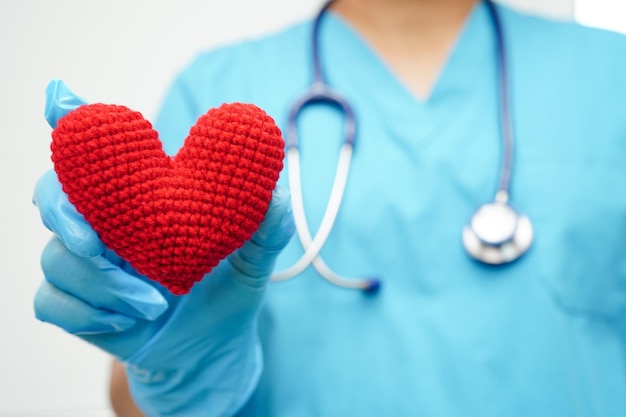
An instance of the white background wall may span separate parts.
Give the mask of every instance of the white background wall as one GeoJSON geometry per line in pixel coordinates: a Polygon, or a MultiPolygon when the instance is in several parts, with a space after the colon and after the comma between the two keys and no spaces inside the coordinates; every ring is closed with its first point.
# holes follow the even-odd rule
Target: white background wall
{"type": "Polygon", "coordinates": [[[596,26],[626,34],[626,1],[622,0],[575,0],[575,7],[574,14],[577,21],[589,26],[596,26]]]}
{"type": "MultiPolygon", "coordinates": [[[[37,210],[30,203],[33,187],[38,177],[51,166],[49,153],[50,131],[43,118],[45,86],[51,78],[62,78],[77,92],[89,100],[124,104],[142,112],[149,118],[155,114],[165,89],[173,75],[200,49],[277,29],[291,22],[312,14],[321,0],[292,1],[288,0],[230,0],[126,1],[36,0],[2,1],[0,5],[0,194],[1,198],[0,229],[0,416],[106,416],[108,403],[106,388],[108,358],[92,347],[51,326],[40,323],[33,318],[32,299],[41,278],[39,254],[50,235],[39,222],[37,210]]],[[[515,0],[510,3],[564,17],[573,16],[573,0],[515,0]]]]}

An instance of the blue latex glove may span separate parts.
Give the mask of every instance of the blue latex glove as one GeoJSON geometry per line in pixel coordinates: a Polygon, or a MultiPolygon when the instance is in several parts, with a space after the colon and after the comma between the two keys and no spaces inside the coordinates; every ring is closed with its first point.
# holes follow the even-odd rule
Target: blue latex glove
{"type": "MultiPolygon", "coordinates": [[[[276,257],[289,240],[294,230],[288,195],[279,189],[275,191],[266,218],[250,241],[223,261],[185,296],[172,296],[164,287],[139,275],[124,261],[106,248],[97,235],[67,199],[54,172],[50,171],[42,176],[35,189],[34,202],[40,211],[43,222],[55,235],[43,251],[41,262],[45,277],[35,297],[35,310],[37,319],[52,323],[112,354],[125,364],[131,393],[138,406],[149,416],[232,416],[245,402],[255,387],[262,367],[262,356],[256,330],[256,322],[266,286],[276,257]]],[[[52,82],[47,89],[46,119],[54,128],[59,118],[84,102],[60,82],[52,82]]]]}

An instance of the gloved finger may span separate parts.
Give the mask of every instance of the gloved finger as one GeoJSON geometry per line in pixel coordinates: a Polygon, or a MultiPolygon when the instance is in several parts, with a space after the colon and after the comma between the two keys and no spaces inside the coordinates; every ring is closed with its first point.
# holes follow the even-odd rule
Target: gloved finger
{"type": "Polygon", "coordinates": [[[99,238],[97,234],[70,202],[67,196],[63,191],[55,172],[51,170],[45,173],[37,182],[32,202],[38,207],[43,224],[58,236],[69,250],[79,256],[86,257],[92,257],[100,254],[105,250],[105,246],[99,238]]]}
{"type": "Polygon", "coordinates": [[[46,280],[60,290],[97,309],[103,309],[131,317],[149,320],[154,320],[167,310],[168,302],[156,288],[139,278],[127,273],[102,256],[87,258],[77,256],[70,252],[57,237],[53,237],[42,253],[41,262],[46,280]]]}
{"type": "Polygon", "coordinates": [[[229,256],[228,260],[237,271],[252,278],[268,277],[272,272],[276,258],[292,237],[295,230],[290,201],[290,196],[287,190],[278,187],[274,190],[272,199],[264,220],[250,240],[244,244],[241,248],[229,256]]]}
{"type": "Polygon", "coordinates": [[[173,295],[167,288],[158,282],[140,274],[131,264],[111,250],[108,249],[103,252],[102,256],[111,263],[122,271],[128,274],[154,288],[162,295],[167,302],[169,308],[174,306],[174,301],[177,296],[173,295]]]}
{"type": "Polygon", "coordinates": [[[35,316],[39,320],[53,324],[74,335],[88,335],[119,332],[126,330],[135,325],[136,320],[130,317],[94,307],[60,290],[45,280],[40,286],[35,296],[34,302],[35,316]]]}
{"type": "Polygon", "coordinates": [[[51,127],[56,128],[59,119],[79,106],[87,103],[84,99],[73,93],[63,81],[59,80],[52,80],[48,85],[46,89],[46,98],[45,117],[51,127]]]}

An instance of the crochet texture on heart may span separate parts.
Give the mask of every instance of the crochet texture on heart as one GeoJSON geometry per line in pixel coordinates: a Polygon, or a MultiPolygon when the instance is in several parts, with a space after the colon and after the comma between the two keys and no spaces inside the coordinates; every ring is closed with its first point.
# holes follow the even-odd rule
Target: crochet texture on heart
{"type": "Polygon", "coordinates": [[[264,217],[283,164],[284,144],[280,131],[270,116],[254,105],[234,103],[210,110],[196,121],[177,156],[171,157],[165,154],[157,133],[142,115],[123,106],[102,104],[83,105],[61,118],[52,134],[52,160],[60,182],[70,201],[99,235],[104,244],[125,260],[141,274],[162,284],[175,294],[184,294],[223,259],[250,239],[264,217]]]}

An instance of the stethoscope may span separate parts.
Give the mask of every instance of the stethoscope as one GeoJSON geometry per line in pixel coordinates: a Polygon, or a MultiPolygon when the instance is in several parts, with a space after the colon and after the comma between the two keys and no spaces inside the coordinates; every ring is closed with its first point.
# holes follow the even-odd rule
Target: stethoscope
{"type": "MultiPolygon", "coordinates": [[[[359,289],[369,293],[376,293],[382,284],[378,278],[352,278],[337,274],[327,265],[319,254],[333,227],[344,193],[356,137],[356,121],[354,111],[346,99],[328,86],[321,66],[319,48],[319,31],[321,20],[334,0],[330,0],[321,9],[314,21],[312,39],[313,80],[309,90],[292,105],[288,117],[286,133],[286,152],[288,167],[288,180],[290,184],[294,221],[300,242],[305,251],[301,258],[289,268],[272,276],[272,281],[281,281],[293,278],[312,265],[323,278],[335,285],[346,288],[359,289]],[[329,104],[339,109],[344,115],[344,140],[341,146],[335,176],[328,203],[318,230],[313,238],[308,227],[304,207],[301,183],[297,120],[304,107],[319,103],[329,104]]],[[[533,238],[533,229],[529,219],[514,208],[509,202],[509,195],[514,156],[514,146],[512,120],[509,98],[509,84],[506,51],[501,23],[495,4],[490,0],[486,1],[496,37],[502,154],[501,168],[498,187],[494,199],[480,206],[463,229],[462,240],[467,253],[476,260],[489,265],[502,265],[516,260],[528,250],[533,238]]]]}

